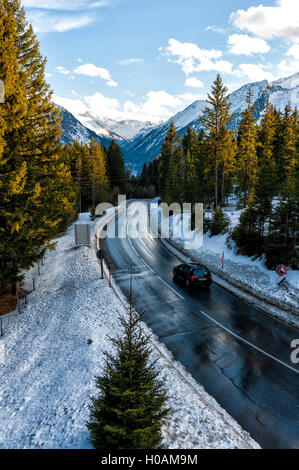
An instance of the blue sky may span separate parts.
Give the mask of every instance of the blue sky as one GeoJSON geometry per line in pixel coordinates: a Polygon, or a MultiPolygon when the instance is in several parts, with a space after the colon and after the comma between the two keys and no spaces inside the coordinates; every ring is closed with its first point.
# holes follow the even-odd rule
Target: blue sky
{"type": "Polygon", "coordinates": [[[41,45],[42,53],[48,58],[47,77],[54,91],[54,100],[76,114],[90,111],[96,117],[109,117],[113,119],[132,119],[158,121],[165,120],[197,99],[205,98],[217,73],[221,73],[225,82],[231,91],[245,83],[266,79],[270,81],[299,72],[299,0],[293,0],[134,0],[22,0],[28,19],[33,25],[41,45]]]}

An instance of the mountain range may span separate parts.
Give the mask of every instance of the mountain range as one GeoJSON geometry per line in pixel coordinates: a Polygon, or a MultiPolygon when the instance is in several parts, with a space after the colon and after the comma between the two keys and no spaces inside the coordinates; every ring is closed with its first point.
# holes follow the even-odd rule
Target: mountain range
{"type": "MultiPolygon", "coordinates": [[[[74,116],[68,111],[61,108],[63,118],[62,125],[62,142],[68,144],[76,139],[89,143],[92,137],[105,146],[109,145],[113,138],[123,149],[126,165],[135,173],[140,172],[144,163],[148,163],[159,155],[162,143],[169,128],[171,121],[173,121],[181,138],[185,133],[189,125],[192,129],[201,130],[201,117],[207,105],[205,100],[195,102],[182,111],[176,114],[164,123],[156,124],[130,120],[118,122],[110,119],[98,119],[88,114],[74,116]]],[[[280,79],[271,83],[266,80],[247,84],[230,94],[230,98],[233,117],[230,123],[230,127],[236,130],[242,114],[247,105],[246,98],[250,87],[253,94],[253,105],[256,118],[260,119],[268,99],[277,108],[283,110],[289,102],[293,108],[299,104],[299,73],[289,77],[280,79]]]]}

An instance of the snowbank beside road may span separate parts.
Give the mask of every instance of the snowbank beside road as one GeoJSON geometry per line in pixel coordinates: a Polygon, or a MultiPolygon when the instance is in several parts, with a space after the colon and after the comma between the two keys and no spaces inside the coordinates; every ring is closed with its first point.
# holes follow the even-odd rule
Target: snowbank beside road
{"type": "MultiPolygon", "coordinates": [[[[4,336],[0,341],[5,347],[5,363],[0,365],[0,448],[89,448],[88,433],[85,425],[88,415],[89,396],[96,394],[94,375],[101,374],[104,363],[104,351],[112,348],[107,337],[119,331],[118,315],[124,313],[124,308],[106,282],[100,279],[100,269],[93,249],[85,247],[74,249],[74,225],[64,236],[58,239],[56,250],[48,254],[39,278],[35,267],[26,274],[27,283],[31,283],[33,275],[36,279],[36,291],[29,296],[29,303],[21,316],[14,312],[3,319],[4,336]],[[88,339],[92,339],[92,344],[88,344],[88,339]]],[[[259,446],[238,425],[173,358],[166,348],[153,338],[154,349],[153,356],[158,358],[170,397],[169,404],[172,411],[163,431],[164,443],[167,448],[246,448],[259,446]]],[[[80,216],[79,223],[90,222],[88,213],[80,216]]]]}

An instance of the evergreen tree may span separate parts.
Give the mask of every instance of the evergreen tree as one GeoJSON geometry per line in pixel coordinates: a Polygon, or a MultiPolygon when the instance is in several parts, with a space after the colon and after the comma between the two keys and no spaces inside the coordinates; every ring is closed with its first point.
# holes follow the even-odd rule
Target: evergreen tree
{"type": "Polygon", "coordinates": [[[92,164],[92,173],[91,177],[92,181],[92,209],[94,210],[97,205],[102,202],[106,202],[108,200],[109,184],[107,172],[107,166],[106,155],[103,149],[100,144],[92,139],[90,147],[90,153],[92,164]]]}
{"type": "Polygon", "coordinates": [[[90,432],[92,445],[97,449],[157,449],[162,447],[161,427],[168,412],[165,406],[166,400],[166,394],[155,363],[150,360],[151,349],[149,343],[149,337],[145,336],[141,328],[141,317],[133,311],[132,286],[130,292],[130,306],[126,317],[121,317],[120,321],[123,329],[123,336],[110,340],[116,349],[116,355],[106,354],[106,365],[104,377],[97,377],[98,396],[92,400],[90,421],[87,426],[90,432]]]}
{"type": "Polygon", "coordinates": [[[224,157],[223,149],[226,136],[227,127],[228,123],[231,118],[230,111],[231,104],[229,100],[228,89],[224,85],[220,75],[218,74],[213,84],[211,95],[208,95],[207,101],[210,106],[205,109],[204,116],[200,119],[209,137],[209,152],[214,174],[214,207],[216,208],[220,203],[219,188],[220,181],[219,169],[224,157]]]}
{"type": "Polygon", "coordinates": [[[164,200],[169,204],[173,202],[181,202],[183,197],[184,166],[183,154],[181,144],[181,140],[177,133],[176,129],[173,122],[171,122],[170,128],[163,143],[160,158],[160,181],[161,193],[164,200]]]}
{"type": "Polygon", "coordinates": [[[229,226],[230,222],[229,218],[224,212],[220,206],[217,206],[214,211],[213,214],[212,218],[209,222],[209,224],[210,236],[214,236],[220,234],[222,234],[226,232],[229,226]]]}
{"type": "Polygon", "coordinates": [[[201,173],[200,162],[202,157],[200,145],[202,134],[197,135],[196,130],[192,130],[190,126],[189,126],[185,135],[182,141],[182,145],[184,154],[185,166],[184,193],[184,201],[192,204],[204,201],[203,200],[203,174],[201,173]]]}
{"type": "Polygon", "coordinates": [[[279,263],[283,262],[297,268],[299,264],[298,240],[299,222],[299,192],[298,188],[299,166],[299,154],[298,150],[299,132],[297,110],[292,112],[290,106],[286,106],[284,114],[279,114],[280,120],[277,132],[278,133],[276,141],[277,147],[276,151],[277,163],[279,170],[279,178],[278,182],[279,194],[279,200],[272,215],[272,229],[267,238],[265,244],[265,251],[267,258],[267,263],[269,267],[274,267],[279,263]]]}
{"type": "Polygon", "coordinates": [[[277,171],[274,153],[275,137],[277,129],[277,122],[272,104],[268,100],[266,106],[259,128],[258,135],[258,145],[257,149],[258,157],[258,165],[256,182],[254,194],[254,205],[257,211],[259,220],[259,235],[264,238],[265,232],[265,226],[267,225],[269,234],[271,230],[271,225],[272,203],[274,197],[277,192],[277,171]]]}
{"type": "Polygon", "coordinates": [[[125,169],[125,165],[122,153],[122,150],[119,145],[116,144],[114,140],[113,140],[110,145],[107,152],[107,166],[110,184],[112,188],[116,188],[115,193],[127,194],[126,193],[128,181],[128,177],[125,169]]]}
{"type": "Polygon", "coordinates": [[[252,90],[249,88],[247,96],[247,107],[242,114],[242,119],[239,125],[238,138],[238,151],[237,155],[238,175],[238,191],[242,199],[242,206],[245,207],[250,202],[252,202],[254,194],[254,189],[256,182],[258,164],[257,157],[257,135],[256,120],[254,117],[252,106],[252,90]]]}
{"type": "Polygon", "coordinates": [[[227,198],[232,191],[235,178],[236,164],[237,145],[233,131],[224,129],[222,140],[221,164],[220,167],[222,175],[221,176],[221,206],[223,206],[225,202],[225,198],[227,198]]]}
{"type": "Polygon", "coordinates": [[[10,283],[14,290],[21,271],[28,268],[41,257],[46,244],[50,245],[52,237],[65,228],[69,220],[74,214],[74,204],[75,192],[73,191],[71,174],[59,151],[60,121],[59,112],[51,102],[51,92],[44,78],[45,62],[39,51],[39,45],[30,25],[26,23],[25,14],[19,0],[3,0],[0,4],[0,45],[1,49],[0,60],[0,79],[5,83],[6,101],[0,107],[1,120],[5,122],[2,136],[4,147],[1,155],[0,174],[0,251],[1,273],[1,291],[5,292],[10,283]]]}

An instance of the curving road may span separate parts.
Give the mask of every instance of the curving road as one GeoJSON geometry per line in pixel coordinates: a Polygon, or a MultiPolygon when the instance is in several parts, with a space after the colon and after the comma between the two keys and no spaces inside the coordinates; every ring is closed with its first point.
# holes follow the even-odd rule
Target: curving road
{"type": "MultiPolygon", "coordinates": [[[[130,274],[133,274],[134,292],[137,297],[136,309],[144,312],[144,320],[173,354],[174,358],[182,363],[191,374],[252,436],[264,448],[299,448],[299,366],[291,363],[290,358],[291,351],[290,346],[291,341],[299,337],[299,330],[265,314],[214,283],[209,291],[188,292],[185,287],[172,281],[172,269],[180,261],[158,240],[145,233],[142,239],[126,238],[111,238],[114,231],[114,220],[108,224],[107,238],[104,243],[109,254],[109,261],[113,276],[124,293],[128,295],[130,274]]],[[[126,222],[124,210],[118,214],[116,225],[118,230],[123,229],[126,222]]],[[[128,218],[128,225],[132,223],[132,219],[128,218]]]]}

